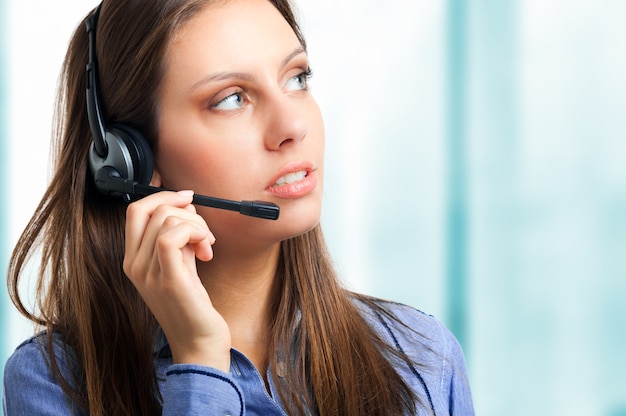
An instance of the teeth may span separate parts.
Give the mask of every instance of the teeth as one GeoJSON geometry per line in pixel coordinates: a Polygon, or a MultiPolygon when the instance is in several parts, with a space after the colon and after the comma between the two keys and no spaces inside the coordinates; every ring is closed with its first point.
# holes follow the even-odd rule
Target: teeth
{"type": "Polygon", "coordinates": [[[301,180],[305,178],[306,176],[306,171],[300,171],[298,172],[290,173],[283,176],[278,179],[274,185],[275,186],[281,186],[286,184],[290,184],[301,180]]]}

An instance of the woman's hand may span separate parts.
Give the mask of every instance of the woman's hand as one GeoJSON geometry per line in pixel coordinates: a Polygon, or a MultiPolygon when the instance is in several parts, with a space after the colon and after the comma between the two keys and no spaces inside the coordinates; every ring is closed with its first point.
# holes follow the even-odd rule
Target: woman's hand
{"type": "Polygon", "coordinates": [[[160,192],[130,204],[127,210],[124,271],[135,286],[161,326],[168,340],[175,363],[192,363],[210,366],[229,372],[231,339],[229,329],[223,318],[214,308],[197,272],[196,259],[209,262],[213,257],[212,245],[215,239],[203,218],[196,213],[195,207],[191,204],[193,191],[160,192]]]}

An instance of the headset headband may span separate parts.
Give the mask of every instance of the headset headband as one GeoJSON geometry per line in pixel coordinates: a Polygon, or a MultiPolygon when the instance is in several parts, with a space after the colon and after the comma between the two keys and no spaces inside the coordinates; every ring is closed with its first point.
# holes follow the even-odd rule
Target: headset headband
{"type": "Polygon", "coordinates": [[[101,3],[86,21],[86,30],[88,35],[89,47],[89,60],[86,66],[86,96],[88,117],[94,142],[94,147],[96,154],[102,158],[107,156],[108,151],[105,139],[106,133],[106,129],[102,117],[102,112],[100,106],[98,84],[98,70],[96,50],[96,27],[100,12],[101,3]]]}

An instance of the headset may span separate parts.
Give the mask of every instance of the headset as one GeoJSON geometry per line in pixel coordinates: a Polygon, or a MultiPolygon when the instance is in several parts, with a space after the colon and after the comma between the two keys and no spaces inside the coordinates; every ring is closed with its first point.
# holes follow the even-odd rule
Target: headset
{"type": "MultiPolygon", "coordinates": [[[[120,196],[127,202],[132,201],[132,196],[141,197],[165,190],[149,185],[154,169],[154,156],[150,145],[143,135],[136,129],[126,124],[114,124],[108,127],[105,125],[99,98],[97,57],[96,52],[96,27],[101,7],[101,3],[88,18],[85,23],[89,44],[88,62],[86,66],[86,98],[88,119],[93,139],[89,152],[89,166],[97,189],[105,195],[120,196]]],[[[244,215],[273,220],[278,219],[280,208],[275,204],[262,201],[234,201],[195,194],[192,203],[210,207],[235,211],[244,215]]]]}

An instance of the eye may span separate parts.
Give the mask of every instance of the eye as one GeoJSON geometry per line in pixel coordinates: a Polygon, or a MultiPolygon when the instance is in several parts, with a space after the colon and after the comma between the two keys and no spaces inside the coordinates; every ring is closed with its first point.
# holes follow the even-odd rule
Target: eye
{"type": "Polygon", "coordinates": [[[246,101],[245,96],[246,90],[240,90],[231,94],[220,100],[216,103],[212,105],[212,108],[220,110],[234,110],[242,108],[246,101]]]}
{"type": "Polygon", "coordinates": [[[307,90],[308,88],[308,83],[312,75],[312,72],[310,68],[307,69],[296,76],[292,78],[287,81],[286,87],[288,91],[307,90]]]}

